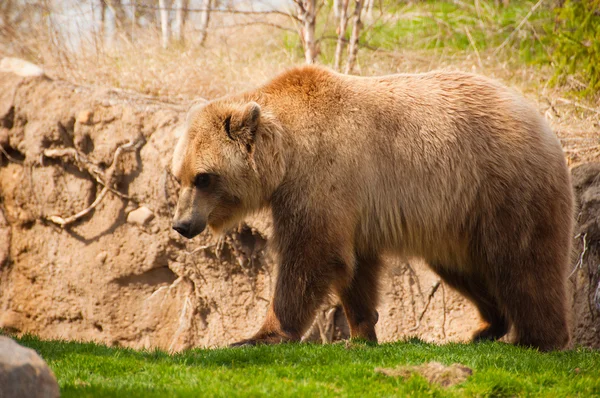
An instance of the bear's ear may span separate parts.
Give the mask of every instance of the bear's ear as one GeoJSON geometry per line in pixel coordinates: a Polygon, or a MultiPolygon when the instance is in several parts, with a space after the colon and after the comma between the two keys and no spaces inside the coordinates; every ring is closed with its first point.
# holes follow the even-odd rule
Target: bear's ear
{"type": "Polygon", "coordinates": [[[249,103],[231,113],[232,114],[225,118],[223,126],[225,131],[230,139],[241,143],[247,146],[247,147],[253,143],[259,125],[260,119],[261,109],[260,105],[255,102],[249,102],[249,103]]]}

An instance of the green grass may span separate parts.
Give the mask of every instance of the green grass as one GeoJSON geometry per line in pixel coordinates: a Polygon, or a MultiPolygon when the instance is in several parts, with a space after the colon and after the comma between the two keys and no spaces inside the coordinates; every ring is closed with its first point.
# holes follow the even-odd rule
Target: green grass
{"type": "Polygon", "coordinates": [[[54,341],[42,341],[29,335],[19,339],[20,343],[38,351],[54,371],[58,379],[63,397],[92,397],[237,396],[466,396],[490,397],[513,396],[544,396],[551,397],[600,395],[600,352],[584,349],[566,352],[544,353],[500,343],[432,345],[415,340],[375,346],[356,342],[347,349],[344,344],[325,345],[295,344],[228,349],[196,349],[173,355],[158,351],[138,351],[86,343],[54,341]],[[457,362],[473,368],[474,373],[465,383],[446,389],[429,383],[419,375],[406,380],[388,377],[374,372],[375,367],[393,367],[406,364],[419,364],[435,360],[447,364],[457,362]]]}

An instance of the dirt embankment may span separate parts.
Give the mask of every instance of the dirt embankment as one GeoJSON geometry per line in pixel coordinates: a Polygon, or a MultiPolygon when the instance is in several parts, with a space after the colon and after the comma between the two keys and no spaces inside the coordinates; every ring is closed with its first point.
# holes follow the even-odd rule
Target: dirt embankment
{"type": "MultiPolygon", "coordinates": [[[[139,348],[150,347],[178,350],[194,346],[220,346],[248,336],[258,328],[264,316],[271,293],[274,266],[267,249],[270,232],[269,214],[259,215],[220,240],[205,234],[189,242],[171,230],[170,223],[176,199],[176,185],[168,171],[173,147],[181,129],[185,106],[163,103],[134,94],[76,86],[42,77],[26,78],[0,72],[0,146],[3,150],[0,162],[0,328],[17,332],[31,332],[46,338],[90,340],[139,348]]],[[[384,342],[412,335],[436,342],[466,340],[480,322],[472,306],[444,285],[421,262],[389,260],[377,333],[384,342]]],[[[340,309],[325,307],[310,333],[313,338],[328,340],[347,334],[340,309]]],[[[589,329],[591,323],[598,325],[598,308],[595,313],[576,297],[576,327],[589,329]]],[[[592,236],[589,232],[584,263],[591,259],[592,236]]],[[[575,271],[577,283],[586,283],[583,265],[575,271]]],[[[577,340],[587,344],[599,345],[589,334],[577,340]]],[[[590,194],[600,201],[600,192],[590,194]]]]}

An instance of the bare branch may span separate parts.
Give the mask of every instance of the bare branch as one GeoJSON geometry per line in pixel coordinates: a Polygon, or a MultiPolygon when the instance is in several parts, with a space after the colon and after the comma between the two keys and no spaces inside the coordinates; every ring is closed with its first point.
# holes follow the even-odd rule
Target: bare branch
{"type": "MultiPolygon", "coordinates": [[[[569,278],[579,269],[583,267],[583,261],[588,249],[587,244],[587,233],[582,236],[583,247],[578,260],[568,278],[569,278]]],[[[579,237],[580,235],[576,236],[579,237]]]]}
{"type": "Polygon", "coordinates": [[[582,109],[596,113],[596,114],[600,114],[600,110],[599,109],[595,109],[584,105],[578,102],[571,101],[567,99],[560,97],[556,99],[558,100],[557,101],[567,104],[573,105],[582,109]]]}
{"type": "Polygon", "coordinates": [[[218,29],[239,28],[257,25],[262,25],[269,26],[286,31],[297,33],[297,30],[266,21],[251,21],[253,22],[235,24],[216,26],[211,27],[211,29],[218,29]]]}
{"type": "Polygon", "coordinates": [[[43,155],[48,158],[55,158],[68,157],[72,158],[80,170],[88,172],[99,184],[105,187],[110,191],[121,198],[129,200],[129,196],[122,193],[108,185],[101,177],[102,174],[99,167],[88,159],[87,157],[80,153],[74,148],[58,148],[56,149],[48,149],[44,150],[43,155]]]}
{"type": "Polygon", "coordinates": [[[439,289],[441,282],[440,280],[437,280],[432,287],[431,291],[428,297],[426,304],[417,320],[416,324],[413,328],[409,329],[409,331],[413,331],[417,330],[420,326],[422,320],[430,304],[433,297],[438,289],[439,289]]]}
{"type": "Polygon", "coordinates": [[[109,191],[105,185],[101,192],[90,206],[83,210],[69,217],[65,218],[59,217],[61,216],[52,215],[48,217],[48,220],[58,225],[62,228],[64,228],[69,225],[83,217],[92,211],[104,198],[109,191]]]}
{"type": "MultiPolygon", "coordinates": [[[[108,192],[112,192],[120,196],[122,196],[118,194],[105,183],[104,187],[91,205],[85,209],[69,217],[65,218],[55,215],[50,216],[46,219],[56,224],[62,228],[65,228],[90,213],[94,208],[98,206],[105,197],[108,192]]],[[[111,165],[107,170],[104,179],[108,184],[112,181],[119,159],[123,151],[130,151],[139,149],[144,142],[143,136],[135,141],[131,141],[118,147],[113,156],[113,161],[111,165]]],[[[73,148],[68,148],[63,150],[47,150],[44,154],[49,157],[58,157],[67,155],[72,156],[76,159],[81,157],[73,148]]]]}
{"type": "MultiPolygon", "coordinates": [[[[188,8],[190,7],[184,9],[184,11],[189,12],[197,12],[201,13],[210,10],[211,13],[216,13],[238,15],[279,15],[287,17],[296,20],[300,23],[300,19],[294,15],[284,11],[274,10],[257,11],[251,10],[221,9],[215,8],[216,9],[202,8],[188,8]]],[[[150,5],[146,5],[138,4],[137,7],[142,8],[153,10],[159,10],[164,9],[169,11],[176,10],[176,8],[170,7],[163,7],[165,8],[150,5]]]]}
{"type": "Polygon", "coordinates": [[[0,152],[10,161],[14,163],[21,164],[23,164],[23,162],[19,160],[14,158],[10,155],[8,153],[0,144],[0,152]]]}

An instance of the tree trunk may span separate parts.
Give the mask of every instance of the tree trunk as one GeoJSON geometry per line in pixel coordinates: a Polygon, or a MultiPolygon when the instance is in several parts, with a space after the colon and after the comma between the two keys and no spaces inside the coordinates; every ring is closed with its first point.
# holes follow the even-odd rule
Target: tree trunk
{"type": "Polygon", "coordinates": [[[338,36],[336,48],[335,52],[334,67],[337,71],[340,69],[342,53],[343,49],[345,45],[345,35],[347,27],[348,19],[348,8],[349,0],[342,0],[341,5],[339,12],[339,17],[338,36]]]}
{"type": "Polygon", "coordinates": [[[173,27],[173,35],[174,39],[178,42],[183,42],[184,38],[183,34],[184,18],[184,0],[174,0],[175,16],[175,23],[173,27]]]}
{"type": "Polygon", "coordinates": [[[366,5],[365,3],[366,11],[366,18],[371,21],[372,19],[373,21],[373,12],[374,4],[375,0],[366,0],[366,5]]]}
{"type": "Polygon", "coordinates": [[[347,74],[351,73],[354,67],[358,50],[358,46],[360,31],[362,27],[361,15],[363,6],[363,0],[355,0],[354,19],[353,28],[350,41],[347,61],[345,73],[347,74]]]}
{"type": "Polygon", "coordinates": [[[342,4],[342,2],[345,0],[334,0],[333,3],[333,9],[335,18],[339,18],[341,14],[342,4]]]}
{"type": "Polygon", "coordinates": [[[159,10],[161,23],[162,41],[162,47],[166,49],[168,47],[170,34],[169,29],[169,11],[167,8],[167,0],[159,0],[159,10]]]}
{"type": "Polygon", "coordinates": [[[200,44],[202,45],[205,43],[207,36],[211,10],[212,0],[202,0],[202,12],[200,16],[200,44]]]}
{"type": "Polygon", "coordinates": [[[130,36],[133,41],[134,37],[134,32],[137,26],[137,2],[138,1],[135,0],[131,1],[131,10],[130,31],[130,36]]]}
{"type": "Polygon", "coordinates": [[[126,33],[126,25],[127,19],[125,11],[122,4],[120,0],[104,0],[104,4],[110,9],[113,14],[115,25],[116,30],[126,33]]]}
{"type": "Polygon", "coordinates": [[[103,45],[105,42],[105,24],[106,12],[107,8],[105,0],[100,0],[100,15],[101,19],[100,24],[100,35],[103,45]]]}
{"type": "Polygon", "coordinates": [[[316,10],[316,0],[295,0],[298,11],[299,18],[302,22],[301,36],[304,48],[305,57],[306,63],[311,64],[315,61],[317,54],[315,38],[316,10]]]}

